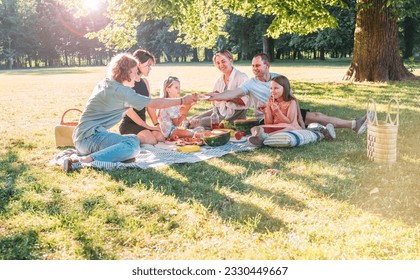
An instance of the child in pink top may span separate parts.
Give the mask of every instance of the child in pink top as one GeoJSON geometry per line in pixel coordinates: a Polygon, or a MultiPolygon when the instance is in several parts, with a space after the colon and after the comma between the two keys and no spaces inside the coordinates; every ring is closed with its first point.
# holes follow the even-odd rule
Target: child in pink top
{"type": "MultiPolygon", "coordinates": [[[[264,114],[264,124],[259,126],[254,127],[251,129],[252,135],[248,140],[248,142],[256,146],[262,146],[265,138],[267,138],[269,133],[282,130],[295,130],[306,129],[298,124],[298,112],[299,108],[295,97],[291,93],[290,81],[282,74],[271,79],[270,84],[270,92],[271,96],[266,104],[257,108],[264,114]]],[[[308,129],[312,130],[319,131],[324,139],[331,140],[335,139],[335,133],[333,125],[329,124],[325,127],[319,124],[311,124],[308,129]]]]}
{"type": "Polygon", "coordinates": [[[267,133],[280,130],[291,130],[302,129],[298,122],[298,106],[295,97],[291,95],[290,84],[287,78],[282,75],[280,75],[273,78],[270,83],[270,90],[271,96],[266,104],[258,108],[264,115],[264,125],[261,126],[267,133]]]}

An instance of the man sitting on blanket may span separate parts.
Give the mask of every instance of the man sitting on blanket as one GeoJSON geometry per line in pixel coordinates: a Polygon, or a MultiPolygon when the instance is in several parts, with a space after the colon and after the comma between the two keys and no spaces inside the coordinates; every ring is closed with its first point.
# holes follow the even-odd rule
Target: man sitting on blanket
{"type": "MultiPolygon", "coordinates": [[[[270,96],[270,80],[279,74],[269,72],[270,64],[268,55],[264,53],[259,53],[254,56],[252,60],[252,70],[255,76],[238,88],[233,90],[228,90],[221,93],[206,93],[210,96],[209,101],[222,100],[229,100],[246,95],[250,95],[252,105],[258,119],[262,119],[262,113],[256,109],[262,105],[266,104],[270,96]]],[[[359,134],[365,133],[367,122],[366,124],[367,117],[365,116],[352,120],[345,120],[335,117],[328,116],[319,112],[311,112],[307,109],[300,109],[298,102],[298,121],[301,127],[303,128],[312,123],[318,123],[325,126],[330,123],[336,128],[348,128],[359,134]]]]}

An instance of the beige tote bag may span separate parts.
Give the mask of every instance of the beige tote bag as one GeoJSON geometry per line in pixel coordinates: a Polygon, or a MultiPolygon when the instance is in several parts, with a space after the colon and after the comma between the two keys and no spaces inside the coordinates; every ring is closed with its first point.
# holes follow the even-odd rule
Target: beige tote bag
{"type": "Polygon", "coordinates": [[[388,109],[386,113],[386,121],[378,121],[376,106],[375,101],[371,98],[369,98],[367,106],[367,122],[368,120],[367,129],[367,155],[370,160],[381,163],[392,163],[396,162],[397,156],[397,137],[399,122],[399,101],[395,98],[391,99],[388,104],[388,109]],[[391,117],[391,105],[394,103],[396,107],[394,120],[391,117]],[[369,111],[373,111],[373,117],[369,115],[369,111]]]}

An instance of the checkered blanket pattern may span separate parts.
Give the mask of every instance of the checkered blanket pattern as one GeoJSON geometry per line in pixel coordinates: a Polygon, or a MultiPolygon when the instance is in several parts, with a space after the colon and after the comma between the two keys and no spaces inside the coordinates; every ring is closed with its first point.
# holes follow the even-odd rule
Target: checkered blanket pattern
{"type": "MultiPolygon", "coordinates": [[[[241,143],[234,143],[230,142],[222,146],[214,147],[202,146],[200,152],[190,153],[178,152],[163,144],[155,146],[149,145],[142,145],[140,153],[136,157],[136,161],[132,163],[108,162],[95,161],[88,164],[83,164],[77,163],[73,164],[73,169],[80,169],[84,167],[92,167],[97,169],[106,170],[133,168],[147,169],[148,168],[155,168],[170,165],[176,163],[194,163],[216,157],[220,157],[230,153],[251,151],[256,148],[245,141],[241,143]]],[[[57,154],[51,162],[51,164],[63,165],[64,158],[77,154],[75,149],[68,149],[57,154]]]]}

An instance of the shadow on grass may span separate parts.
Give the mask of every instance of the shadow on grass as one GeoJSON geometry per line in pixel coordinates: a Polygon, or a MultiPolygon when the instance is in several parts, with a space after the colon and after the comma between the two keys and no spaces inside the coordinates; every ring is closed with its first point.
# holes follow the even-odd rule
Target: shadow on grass
{"type": "Polygon", "coordinates": [[[25,147],[25,144],[21,141],[17,141],[6,147],[6,152],[0,155],[0,171],[1,169],[0,177],[1,185],[4,187],[0,188],[0,214],[5,212],[9,203],[13,200],[15,200],[19,198],[21,194],[19,190],[16,187],[16,181],[22,174],[28,170],[28,165],[24,164],[18,163],[18,155],[14,148],[19,148],[30,149],[30,147],[25,147]]]}
{"type": "MultiPolygon", "coordinates": [[[[289,232],[288,226],[282,221],[273,217],[266,211],[257,205],[241,201],[237,194],[245,195],[253,193],[264,198],[271,199],[273,203],[279,204],[282,207],[292,208],[297,211],[306,208],[304,204],[290,197],[283,193],[273,193],[243,182],[244,175],[231,174],[214,165],[209,164],[205,161],[192,164],[175,164],[168,167],[187,179],[183,181],[168,176],[155,169],[142,170],[141,172],[128,170],[120,171],[106,171],[114,180],[123,182],[128,187],[132,187],[139,182],[144,185],[149,189],[153,189],[167,195],[174,195],[178,200],[189,203],[196,200],[211,212],[218,215],[224,220],[239,224],[253,227],[253,231],[260,233],[282,231],[289,232]]],[[[234,155],[227,155],[220,159],[224,161],[234,163],[241,166],[249,172],[254,172],[254,170],[265,170],[270,167],[261,163],[245,161],[238,158],[234,155]]]]}
{"type": "MultiPolygon", "coordinates": [[[[370,196],[368,192],[376,186],[385,185],[379,181],[381,177],[366,178],[376,166],[367,160],[365,152],[366,142],[365,136],[357,135],[348,130],[338,131],[342,139],[332,143],[316,143],[292,149],[280,149],[264,148],[254,152],[263,156],[271,156],[275,153],[280,153],[278,162],[271,164],[265,164],[242,159],[241,154],[230,154],[218,159],[229,165],[237,166],[244,170],[241,174],[232,174],[207,162],[201,162],[194,164],[175,164],[168,167],[187,179],[184,181],[175,179],[158,170],[148,169],[140,172],[134,171],[113,171],[109,173],[114,180],[123,181],[126,186],[130,187],[139,182],[149,188],[159,191],[166,195],[175,195],[180,201],[189,202],[193,200],[198,201],[205,207],[225,220],[241,224],[245,224],[259,216],[259,222],[253,231],[258,232],[288,230],[287,224],[272,216],[259,206],[238,200],[236,194],[242,195],[255,194],[262,198],[268,199],[282,208],[297,211],[302,211],[307,208],[306,204],[282,192],[276,192],[261,188],[254,184],[245,183],[250,173],[264,172],[269,168],[278,168],[290,181],[300,182],[304,186],[327,198],[352,204],[364,210],[375,214],[379,214],[386,219],[400,220],[410,226],[418,223],[417,207],[418,203],[419,191],[408,186],[408,194],[404,197],[410,201],[405,203],[397,203],[403,197],[394,192],[390,198],[395,203],[388,203],[383,197],[382,201],[370,196]],[[334,166],[339,170],[344,170],[343,176],[332,175],[328,173],[300,174],[286,167],[289,162],[298,162],[302,160],[309,160],[313,164],[323,166],[334,166]],[[353,169],[349,169],[349,162],[359,163],[353,169]]],[[[419,164],[405,171],[399,170],[400,176],[408,176],[419,164]]]]}
{"type": "MultiPolygon", "coordinates": [[[[355,196],[351,198],[351,202],[358,206],[371,212],[377,213],[386,218],[400,220],[412,226],[420,224],[420,213],[419,209],[420,205],[420,151],[419,146],[420,132],[412,127],[413,120],[419,118],[419,113],[406,110],[404,110],[400,117],[400,125],[398,129],[397,152],[397,161],[392,164],[381,163],[369,161],[364,153],[363,156],[366,162],[366,169],[359,179],[360,185],[360,190],[355,196]]],[[[367,142],[365,139],[364,148],[367,142]]]]}
{"type": "Polygon", "coordinates": [[[103,248],[95,244],[95,240],[89,238],[87,234],[81,231],[77,231],[75,235],[76,235],[76,240],[80,241],[81,249],[81,254],[85,259],[90,260],[111,260],[115,258],[111,255],[107,254],[103,248]]]}
{"type": "MultiPolygon", "coordinates": [[[[276,192],[249,185],[250,186],[249,190],[241,189],[235,190],[239,193],[243,194],[251,191],[256,193],[262,197],[269,199],[274,203],[284,208],[290,209],[296,211],[301,211],[307,208],[306,204],[289,196],[283,192],[276,192]]],[[[238,162],[242,162],[242,166],[249,170],[253,170],[263,172],[267,172],[267,169],[276,169],[280,170],[283,168],[282,165],[277,162],[269,166],[266,165],[256,164],[253,162],[248,161],[244,161],[240,159],[238,154],[232,154],[227,157],[222,158],[224,162],[232,164],[237,164],[238,162]]],[[[260,149],[257,153],[268,156],[272,156],[272,153],[268,152],[270,149],[260,149]]],[[[229,180],[229,178],[226,179],[229,180]]]]}
{"type": "Polygon", "coordinates": [[[373,98],[377,104],[387,106],[391,98],[397,98],[406,111],[410,108],[418,108],[420,105],[420,100],[418,96],[419,81],[403,81],[405,82],[380,84],[374,87],[370,84],[350,84],[328,83],[318,84],[302,82],[295,83],[293,86],[295,95],[300,99],[300,108],[309,109],[313,112],[317,111],[326,114],[346,119],[350,119],[364,115],[366,111],[367,102],[369,98],[373,98]],[[314,101],[303,101],[304,97],[309,97],[315,100],[319,98],[320,102],[314,101]],[[333,105],[326,104],[325,100],[335,103],[333,105]],[[349,103],[342,102],[348,99],[349,103]],[[349,106],[350,102],[353,106],[349,106]]]}
{"type": "MultiPolygon", "coordinates": [[[[0,155],[0,164],[1,170],[0,177],[3,187],[0,188],[0,215],[7,215],[8,211],[8,204],[14,201],[20,200],[19,211],[33,213],[44,213],[59,218],[63,226],[74,233],[81,246],[81,254],[87,259],[112,259],[112,256],[105,254],[102,248],[94,244],[79,227],[77,223],[80,218],[76,213],[63,213],[61,207],[63,202],[63,198],[59,189],[48,186],[44,184],[33,174],[28,173],[31,168],[29,165],[20,163],[17,150],[25,150],[29,152],[34,148],[34,145],[26,143],[22,140],[12,140],[6,147],[6,152],[0,155]],[[51,195],[52,199],[45,202],[40,200],[23,199],[21,194],[25,191],[33,191],[39,194],[51,195]],[[17,187],[17,180],[24,178],[23,186],[17,187]]],[[[30,230],[16,233],[0,239],[0,259],[17,260],[27,260],[42,259],[39,247],[39,239],[37,230],[30,230]]],[[[83,206],[88,214],[90,205],[88,200],[83,206]]]]}
{"type": "MultiPolygon", "coordinates": [[[[6,152],[0,155],[0,179],[1,183],[0,194],[0,215],[7,214],[8,208],[8,204],[13,201],[20,199],[22,191],[16,188],[17,181],[30,167],[25,164],[19,163],[19,159],[17,149],[31,150],[33,146],[20,140],[15,140],[6,146],[6,152]]],[[[35,230],[30,230],[13,234],[6,237],[0,238],[0,259],[9,260],[27,260],[40,259],[41,257],[38,246],[39,241],[38,234],[35,230]]]]}
{"type": "Polygon", "coordinates": [[[0,238],[0,259],[7,260],[32,260],[41,259],[41,253],[37,247],[39,242],[38,233],[33,230],[29,230],[29,231],[18,233],[4,238],[0,238]]]}
{"type": "MultiPolygon", "coordinates": [[[[290,162],[312,149],[311,145],[334,145],[335,149],[326,155],[314,155],[317,159],[312,159],[312,164],[329,165],[345,170],[341,177],[320,172],[314,175],[300,174],[289,168],[283,167],[291,180],[302,182],[308,188],[328,198],[354,205],[364,211],[378,215],[387,220],[401,221],[409,226],[416,226],[420,221],[420,214],[418,210],[420,198],[420,189],[418,188],[420,176],[416,170],[420,170],[420,155],[417,149],[413,150],[405,145],[400,150],[396,164],[391,165],[372,162],[366,157],[366,139],[354,134],[345,132],[349,139],[341,140],[337,143],[318,143],[300,147],[301,152],[293,151],[288,155],[290,162]],[[348,147],[350,145],[362,147],[362,151],[348,147]],[[359,163],[349,169],[348,162],[359,163]]],[[[410,137],[411,141],[403,139],[407,143],[418,141],[420,132],[410,137]]]]}

